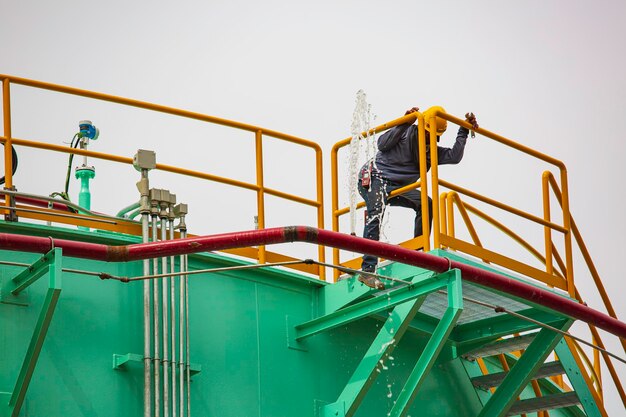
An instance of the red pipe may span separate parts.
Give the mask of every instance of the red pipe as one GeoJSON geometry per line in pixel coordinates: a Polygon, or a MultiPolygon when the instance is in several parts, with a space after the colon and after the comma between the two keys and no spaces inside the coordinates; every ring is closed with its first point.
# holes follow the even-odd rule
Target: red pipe
{"type": "Polygon", "coordinates": [[[404,248],[399,246],[306,226],[283,227],[197,237],[167,241],[117,246],[113,246],[48,238],[0,233],[0,249],[42,253],[49,251],[53,245],[63,249],[64,255],[74,257],[111,262],[123,262],[176,255],[298,241],[313,243],[372,255],[442,273],[450,268],[459,269],[465,280],[526,300],[594,325],[621,338],[626,339],[626,324],[608,315],[560,295],[495,273],[437,256],[404,248]]]}
{"type": "MultiPolygon", "coordinates": [[[[16,202],[38,207],[49,208],[49,204],[48,201],[29,197],[19,196],[15,196],[15,200],[16,202]]],[[[52,202],[52,209],[61,211],[72,212],[72,211],[66,204],[56,202],[52,202]]],[[[1,193],[0,192],[0,196],[6,200],[6,195],[1,193]]]]}

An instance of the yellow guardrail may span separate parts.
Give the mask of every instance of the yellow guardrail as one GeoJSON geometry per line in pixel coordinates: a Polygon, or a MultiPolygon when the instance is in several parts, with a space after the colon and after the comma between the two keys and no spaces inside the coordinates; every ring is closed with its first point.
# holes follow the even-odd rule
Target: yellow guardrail
{"type": "MultiPolygon", "coordinates": [[[[569,296],[583,302],[575,286],[573,271],[572,238],[574,238],[609,315],[617,319],[614,309],[580,233],[570,213],[568,192],[567,169],[561,161],[482,128],[477,128],[477,133],[518,151],[555,166],[560,172],[560,186],[554,175],[548,171],[543,173],[541,199],[543,210],[542,216],[531,214],[440,178],[438,173],[437,152],[431,152],[431,169],[430,184],[432,188],[433,248],[448,248],[469,254],[489,263],[497,264],[553,287],[567,291],[569,296]],[[483,246],[470,218],[469,212],[495,227],[519,244],[545,266],[545,271],[488,249],[483,246]],[[460,194],[477,200],[493,208],[507,212],[544,227],[544,253],[532,246],[520,236],[491,216],[462,200],[460,194]],[[454,216],[455,206],[461,216],[472,242],[466,242],[456,237],[454,216]],[[559,204],[562,214],[562,225],[551,221],[550,188],[559,204]],[[552,232],[562,233],[564,237],[565,260],[562,258],[552,240],[552,232]],[[440,193],[440,186],[450,190],[440,193]],[[559,270],[554,267],[555,260],[559,270]]],[[[430,232],[428,226],[427,182],[424,122],[431,126],[430,145],[433,149],[437,146],[435,117],[441,117],[456,125],[472,128],[466,121],[439,111],[427,114],[414,113],[376,127],[362,135],[379,133],[403,123],[418,121],[418,141],[421,173],[419,181],[394,191],[389,197],[401,194],[411,189],[421,188],[423,229],[425,235],[400,243],[404,247],[430,249],[430,232]]],[[[566,338],[583,374],[596,400],[601,404],[603,396],[600,360],[601,356],[611,376],[622,402],[626,405],[626,392],[609,355],[595,350],[593,364],[583,350],[572,341],[566,338]]],[[[349,144],[352,138],[347,138],[336,143],[331,150],[332,220],[332,229],[339,232],[339,217],[349,212],[349,207],[339,207],[338,172],[338,155],[340,150],[349,144]]],[[[341,262],[339,250],[333,249],[333,262],[359,269],[360,258],[341,262]]],[[[588,325],[595,345],[604,349],[604,344],[598,330],[592,325],[588,325]]],[[[620,339],[623,348],[626,353],[626,340],[620,339]]],[[[358,203],[357,208],[363,207],[365,203],[358,203]]]]}
{"type": "MultiPolygon", "coordinates": [[[[477,255],[482,258],[512,269],[551,285],[550,274],[528,266],[524,266],[491,252],[487,253],[480,245],[463,242],[444,232],[440,216],[439,186],[444,187],[531,221],[547,228],[565,234],[566,284],[559,283],[558,287],[566,289],[572,298],[575,296],[571,242],[571,230],[568,198],[567,171],[565,166],[561,161],[482,128],[477,128],[477,133],[516,150],[553,165],[559,169],[563,194],[563,224],[561,225],[521,210],[439,178],[437,154],[431,153],[431,184],[433,197],[433,232],[432,241],[434,249],[445,246],[457,249],[461,246],[467,251],[471,251],[475,256],[477,251],[487,256],[477,255]]],[[[431,127],[430,144],[433,148],[437,146],[435,117],[440,117],[454,124],[470,129],[473,127],[465,121],[437,110],[428,112],[428,116],[419,112],[415,112],[374,128],[367,132],[363,132],[363,136],[382,132],[404,123],[418,121],[418,141],[420,164],[420,179],[427,179],[426,158],[425,117],[429,118],[428,122],[431,127]]],[[[349,144],[352,137],[336,142],[331,151],[332,229],[339,232],[339,217],[350,210],[346,207],[339,208],[338,171],[338,152],[349,144]]],[[[390,197],[400,194],[410,189],[421,188],[424,236],[430,236],[427,210],[428,186],[427,181],[421,180],[415,183],[394,191],[390,197]]],[[[426,251],[430,250],[430,238],[412,240],[426,251]]],[[[335,263],[341,263],[339,250],[333,249],[333,259],[335,263]]],[[[352,266],[357,266],[357,259],[343,263],[352,266]]]]}
{"type": "MultiPolygon", "coordinates": [[[[4,143],[5,187],[11,189],[13,185],[11,146],[17,145],[45,150],[82,155],[132,165],[132,158],[104,153],[66,147],[43,142],[16,138],[12,136],[11,115],[11,84],[19,85],[124,105],[243,130],[254,133],[256,160],[256,183],[249,183],[219,176],[204,172],[158,163],[155,169],[178,174],[203,179],[253,191],[257,193],[257,212],[259,229],[265,228],[265,196],[270,195],[315,208],[317,213],[316,224],[318,228],[324,228],[323,162],[322,149],[317,143],[273,130],[207,115],[151,103],[33,80],[0,74],[2,85],[3,118],[4,136],[0,137],[0,142],[4,143]],[[263,137],[270,137],[312,149],[315,154],[315,173],[316,199],[311,199],[291,194],[265,186],[263,172],[263,137]]],[[[256,258],[260,262],[285,260],[292,258],[266,251],[265,246],[234,251],[239,255],[256,258]]],[[[316,274],[323,280],[325,276],[325,269],[314,265],[294,265],[295,269],[316,274]]],[[[116,224],[107,226],[106,229],[127,233],[137,230],[120,219],[124,227],[119,230],[116,224]]],[[[43,219],[42,214],[23,210],[22,216],[43,219]]],[[[320,261],[325,263],[325,248],[319,245],[318,256],[320,261]]],[[[61,217],[48,214],[45,220],[59,221],[61,217]]],[[[80,218],[81,225],[90,225],[89,219],[80,218]]],[[[73,224],[71,219],[64,217],[63,222],[73,224]]],[[[97,226],[91,227],[102,227],[101,221],[97,226]]]]}
{"type": "MultiPolygon", "coordinates": [[[[564,273],[566,266],[556,247],[550,241],[550,256],[555,259],[560,271],[553,268],[541,253],[518,235],[499,222],[477,209],[468,204],[463,202],[455,192],[450,192],[440,195],[440,202],[447,210],[441,210],[444,234],[447,229],[452,237],[455,233],[454,216],[454,205],[458,208],[466,226],[476,246],[482,246],[469,217],[466,212],[471,212],[505,233],[550,269],[554,275],[545,281],[549,286],[562,288],[557,281],[552,281],[558,277],[564,282],[564,273]]],[[[610,374],[620,398],[626,408],[626,393],[609,354],[595,350],[593,364],[575,340],[571,340],[578,352],[573,354],[586,381],[590,381],[589,386],[595,396],[601,400],[603,394],[600,355],[610,374]]],[[[572,230],[578,246],[581,250],[608,314],[615,318],[617,318],[613,307],[577,228],[572,217],[572,230]]],[[[602,349],[606,349],[604,343],[595,326],[588,324],[594,344],[602,349]]],[[[560,201],[561,195],[555,180],[551,173],[547,172],[543,175],[545,185],[549,181],[555,192],[558,201],[560,201]]],[[[576,299],[582,303],[583,299],[576,288],[575,291],[576,299]]],[[[624,352],[626,352],[626,340],[620,339],[624,352]]],[[[564,389],[562,380],[556,382],[564,389]]]]}

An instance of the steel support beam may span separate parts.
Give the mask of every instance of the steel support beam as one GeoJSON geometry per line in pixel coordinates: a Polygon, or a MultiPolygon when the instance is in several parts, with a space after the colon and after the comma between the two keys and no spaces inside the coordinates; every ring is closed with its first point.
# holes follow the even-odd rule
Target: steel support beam
{"type": "Polygon", "coordinates": [[[454,274],[451,278],[447,287],[448,297],[448,306],[443,316],[426,345],[408,379],[395,402],[391,411],[388,415],[394,417],[398,417],[405,416],[409,409],[419,389],[443,348],[463,309],[462,289],[461,274],[459,270],[454,270],[447,274],[453,273],[454,274]]]}
{"type": "Polygon", "coordinates": [[[608,417],[602,406],[597,403],[601,400],[592,393],[589,385],[590,381],[586,381],[583,375],[584,370],[579,369],[579,363],[575,358],[571,349],[576,349],[575,345],[568,338],[563,338],[557,345],[555,350],[569,380],[580,401],[585,413],[589,417],[608,417]]]}
{"type": "MultiPolygon", "coordinates": [[[[450,281],[456,278],[457,271],[449,271],[432,278],[411,286],[394,291],[401,291],[395,307],[388,318],[338,398],[336,402],[327,405],[322,408],[320,415],[326,417],[351,417],[355,414],[369,389],[374,382],[380,370],[384,365],[384,360],[391,354],[406,331],[415,315],[428,294],[448,286],[450,281]],[[418,295],[414,294],[418,288],[428,288],[428,291],[420,291],[418,295]],[[400,301],[404,295],[408,300],[400,301]]],[[[368,309],[372,315],[379,310],[377,306],[372,309],[368,309]]],[[[387,297],[377,297],[382,299],[387,304],[387,297]]]]}
{"type": "Polygon", "coordinates": [[[61,292],[62,276],[62,252],[60,248],[55,248],[34,264],[27,274],[22,273],[9,282],[15,288],[11,292],[17,294],[47,272],[49,276],[49,286],[34,330],[15,385],[8,403],[0,408],[0,416],[18,417],[25,397],[54,312],[61,292]]]}
{"type": "MultiPolygon", "coordinates": [[[[515,402],[520,394],[549,355],[563,336],[560,334],[547,329],[542,329],[537,335],[534,340],[510,371],[506,377],[487,403],[479,415],[479,417],[504,417],[515,402]]],[[[573,322],[571,319],[564,319],[560,325],[553,326],[566,332],[573,322]]]]}
{"type": "Polygon", "coordinates": [[[388,293],[386,297],[376,297],[365,300],[353,305],[307,322],[295,326],[295,340],[300,341],[306,338],[327,330],[335,328],[374,314],[384,311],[396,306],[423,296],[447,286],[447,278],[443,274],[438,276],[432,275],[425,279],[419,278],[421,282],[399,288],[388,293]]]}
{"type": "Polygon", "coordinates": [[[35,282],[49,271],[50,267],[55,261],[56,258],[60,259],[60,255],[55,256],[56,253],[60,254],[62,249],[58,248],[50,251],[22,271],[17,275],[5,283],[0,290],[0,300],[2,303],[24,305],[28,304],[19,295],[29,286],[35,282]]]}

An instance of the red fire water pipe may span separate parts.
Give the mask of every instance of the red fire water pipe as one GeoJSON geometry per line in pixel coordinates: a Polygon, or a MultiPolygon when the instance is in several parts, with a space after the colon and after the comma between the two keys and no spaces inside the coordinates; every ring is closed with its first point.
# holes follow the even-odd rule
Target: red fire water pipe
{"type": "Polygon", "coordinates": [[[0,249],[42,253],[46,253],[54,246],[62,248],[64,255],[74,257],[111,262],[122,262],[209,251],[300,241],[368,254],[442,273],[452,268],[461,270],[463,279],[537,304],[594,325],[621,338],[626,339],[626,324],[608,315],[567,298],[520,281],[445,258],[404,248],[399,246],[306,226],[283,227],[156,242],[118,246],[113,246],[40,237],[6,234],[0,234],[0,249]]]}

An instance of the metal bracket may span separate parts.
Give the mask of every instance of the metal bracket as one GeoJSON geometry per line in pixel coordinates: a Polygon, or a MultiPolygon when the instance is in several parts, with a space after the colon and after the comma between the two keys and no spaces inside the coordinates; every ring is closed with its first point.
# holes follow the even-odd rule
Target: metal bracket
{"type": "Polygon", "coordinates": [[[49,286],[34,330],[14,388],[10,395],[8,403],[0,404],[0,417],[17,417],[21,409],[40,353],[61,292],[62,270],[62,248],[55,248],[49,252],[23,272],[5,284],[2,293],[9,292],[14,297],[46,273],[49,273],[49,286]]]}
{"type": "Polygon", "coordinates": [[[286,318],[287,345],[288,348],[296,350],[304,351],[308,351],[307,344],[305,340],[298,340],[296,337],[295,327],[294,323],[300,323],[303,321],[300,319],[296,319],[292,316],[287,315],[286,318]]]}
{"type": "Polygon", "coordinates": [[[0,302],[7,304],[12,304],[25,306],[29,304],[29,300],[27,294],[24,290],[44,275],[50,271],[57,259],[60,261],[61,257],[61,249],[59,247],[58,251],[54,249],[44,255],[32,264],[19,273],[14,277],[3,283],[0,289],[0,302]]]}
{"type": "MultiPolygon", "coordinates": [[[[133,362],[137,362],[143,364],[144,360],[144,356],[139,354],[128,353],[126,354],[113,354],[112,368],[116,370],[121,370],[126,368],[129,364],[133,362]]],[[[195,363],[189,363],[190,374],[192,375],[199,374],[202,370],[202,365],[195,363]]]]}
{"type": "MultiPolygon", "coordinates": [[[[16,205],[15,196],[10,194],[5,195],[6,206],[10,207],[12,208],[8,209],[4,216],[4,220],[8,222],[16,222],[19,220],[15,208],[16,205]]],[[[10,187],[4,187],[5,190],[13,191],[17,191],[16,186],[10,187]]]]}
{"type": "MultiPolygon", "coordinates": [[[[330,403],[327,401],[322,400],[318,399],[314,399],[314,412],[313,416],[316,417],[323,417],[323,407],[324,407],[330,403]]],[[[0,393],[1,396],[3,394],[1,393],[0,393]]]]}

